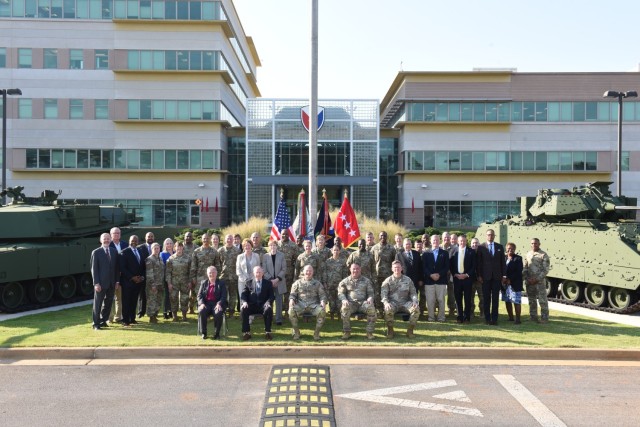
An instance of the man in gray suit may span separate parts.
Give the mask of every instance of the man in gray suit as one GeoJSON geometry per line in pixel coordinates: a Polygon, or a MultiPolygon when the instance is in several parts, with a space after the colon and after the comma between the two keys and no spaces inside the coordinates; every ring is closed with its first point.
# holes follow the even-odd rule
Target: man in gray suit
{"type": "Polygon", "coordinates": [[[284,255],[282,252],[278,252],[278,245],[276,241],[273,240],[269,242],[269,253],[262,255],[261,265],[264,272],[264,279],[268,280],[273,286],[275,298],[275,309],[276,325],[282,325],[283,319],[282,315],[283,303],[283,295],[286,294],[287,290],[285,278],[286,278],[286,263],[284,255]]]}
{"type": "Polygon", "coordinates": [[[119,278],[120,274],[117,249],[110,247],[111,238],[109,233],[103,233],[100,238],[101,246],[92,252],[90,261],[94,287],[93,316],[93,329],[98,330],[108,326],[107,322],[110,313],[116,287],[119,287],[119,278]]]}

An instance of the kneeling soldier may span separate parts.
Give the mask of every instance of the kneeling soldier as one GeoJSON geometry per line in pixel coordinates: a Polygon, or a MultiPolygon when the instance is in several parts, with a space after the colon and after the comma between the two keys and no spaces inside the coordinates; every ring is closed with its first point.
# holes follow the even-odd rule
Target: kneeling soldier
{"type": "Polygon", "coordinates": [[[374,290],[371,281],[367,278],[361,275],[361,266],[354,262],[350,267],[351,275],[340,282],[338,286],[338,297],[341,302],[341,313],[343,325],[343,340],[349,340],[351,331],[350,320],[350,315],[358,313],[362,313],[367,315],[367,325],[366,330],[368,339],[374,339],[373,333],[375,328],[376,314],[374,303],[374,290]]]}

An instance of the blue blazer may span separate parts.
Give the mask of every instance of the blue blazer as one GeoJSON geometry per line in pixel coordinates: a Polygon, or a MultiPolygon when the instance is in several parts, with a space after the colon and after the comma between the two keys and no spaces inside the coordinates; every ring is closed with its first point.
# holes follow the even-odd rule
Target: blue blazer
{"type": "Polygon", "coordinates": [[[448,278],[447,274],[449,270],[449,256],[447,250],[439,248],[437,257],[434,261],[434,256],[432,251],[429,251],[422,254],[422,262],[424,269],[424,281],[425,285],[442,284],[448,284],[448,278]],[[430,274],[438,273],[441,276],[437,282],[431,279],[430,274]]]}
{"type": "MultiPolygon", "coordinates": [[[[476,254],[474,250],[466,246],[463,263],[464,267],[464,274],[468,275],[470,280],[473,280],[475,278],[476,264],[476,254]]],[[[450,260],[450,271],[452,275],[458,274],[459,248],[457,248],[450,260]]]]}

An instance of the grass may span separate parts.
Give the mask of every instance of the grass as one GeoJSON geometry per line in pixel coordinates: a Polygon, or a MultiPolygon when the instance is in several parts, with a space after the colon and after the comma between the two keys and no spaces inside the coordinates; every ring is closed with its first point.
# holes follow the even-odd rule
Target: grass
{"type": "MultiPolygon", "coordinates": [[[[8,320],[0,323],[0,347],[100,347],[191,346],[231,346],[254,345],[283,346],[310,345],[349,346],[370,346],[453,347],[510,347],[635,349],[640,348],[640,329],[630,326],[609,323],[563,312],[551,311],[551,323],[541,325],[528,321],[528,316],[524,316],[522,325],[515,325],[507,320],[506,314],[501,313],[498,326],[486,326],[481,318],[475,318],[473,324],[461,326],[449,317],[446,323],[428,323],[420,320],[416,329],[416,338],[411,340],[405,337],[406,322],[396,321],[396,336],[392,341],[385,338],[386,329],[381,319],[376,322],[375,341],[365,340],[365,320],[352,320],[352,338],[346,343],[341,341],[342,325],[340,320],[327,320],[322,331],[322,340],[317,343],[312,340],[314,322],[301,323],[302,339],[298,342],[291,341],[290,326],[287,319],[283,326],[273,326],[274,338],[272,342],[264,339],[262,320],[258,318],[252,327],[253,339],[247,342],[241,341],[241,321],[237,315],[229,321],[229,335],[220,341],[202,340],[196,335],[197,322],[194,314],[188,321],[175,323],[161,319],[157,325],[151,325],[146,317],[137,325],[128,329],[118,326],[99,331],[91,330],[91,305],[8,320]]],[[[528,306],[523,305],[523,313],[528,313],[528,306]]],[[[213,333],[213,325],[210,321],[209,333],[213,333]]]]}

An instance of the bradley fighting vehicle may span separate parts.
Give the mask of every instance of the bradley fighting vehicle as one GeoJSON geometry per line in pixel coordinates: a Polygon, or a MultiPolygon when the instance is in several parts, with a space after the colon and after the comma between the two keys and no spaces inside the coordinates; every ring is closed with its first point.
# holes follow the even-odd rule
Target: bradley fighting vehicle
{"type": "Polygon", "coordinates": [[[530,240],[536,237],[541,240],[541,247],[550,257],[551,269],[547,277],[547,288],[550,297],[560,296],[556,301],[619,313],[632,313],[640,310],[640,233],[639,224],[636,220],[637,200],[623,196],[615,197],[609,191],[610,182],[597,182],[570,189],[540,189],[536,197],[520,197],[522,214],[479,226],[477,236],[484,236],[489,228],[495,231],[497,241],[504,245],[508,242],[515,243],[519,254],[524,256],[530,248],[530,240]]]}
{"type": "MultiPolygon", "coordinates": [[[[90,270],[90,253],[100,245],[98,236],[114,227],[124,227],[136,221],[135,213],[127,212],[123,207],[57,203],[58,193],[46,189],[39,198],[26,198],[22,192],[23,187],[14,187],[1,192],[13,198],[13,203],[0,208],[0,312],[11,312],[28,310],[75,301],[91,299],[93,295],[93,282],[90,270]]],[[[176,229],[168,228],[148,229],[156,234],[156,241],[175,234],[176,229]]],[[[122,240],[127,241],[129,235],[136,233],[143,242],[145,229],[122,228],[122,240]]]]}

